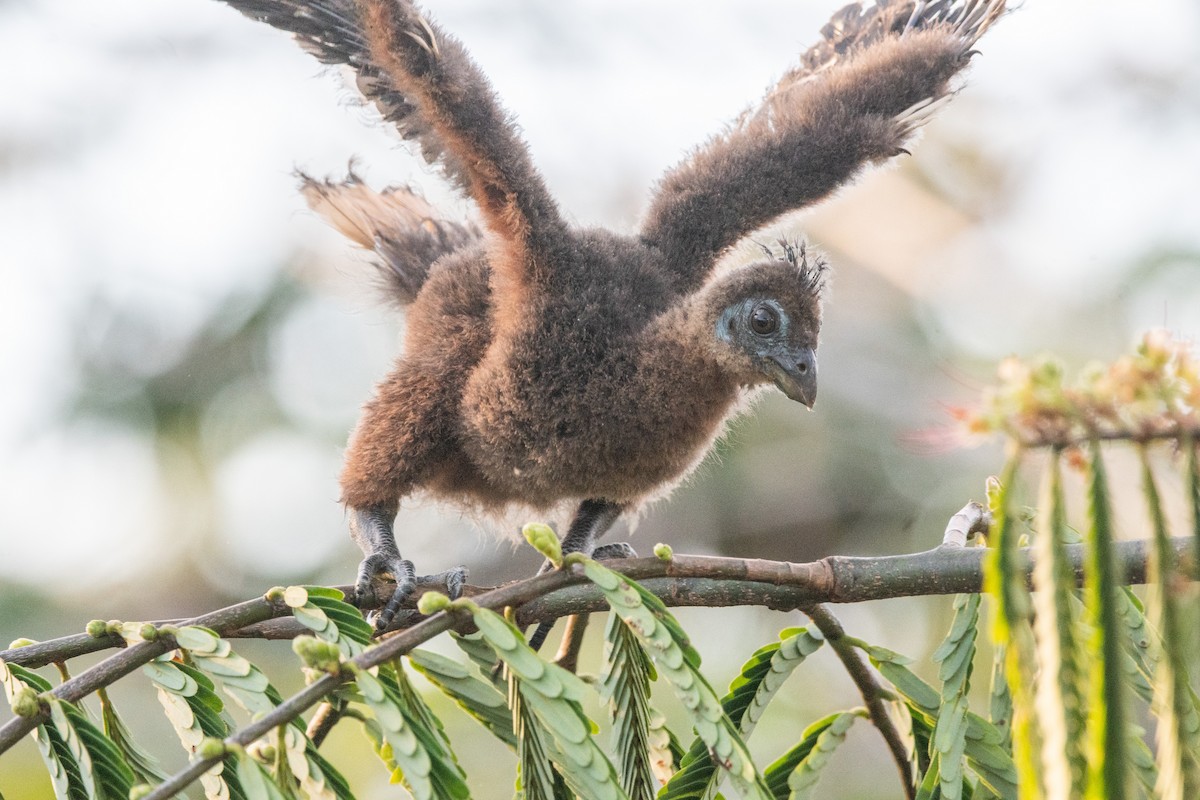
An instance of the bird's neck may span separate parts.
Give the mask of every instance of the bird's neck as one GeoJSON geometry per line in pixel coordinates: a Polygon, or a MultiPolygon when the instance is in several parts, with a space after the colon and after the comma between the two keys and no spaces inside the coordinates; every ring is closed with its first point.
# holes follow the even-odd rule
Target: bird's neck
{"type": "Polygon", "coordinates": [[[687,364],[687,368],[692,374],[704,376],[704,380],[715,387],[735,393],[739,388],[760,383],[762,377],[746,369],[746,365],[717,334],[718,322],[720,316],[717,299],[711,293],[703,290],[689,296],[661,315],[651,327],[654,338],[670,343],[669,350],[687,364]]]}

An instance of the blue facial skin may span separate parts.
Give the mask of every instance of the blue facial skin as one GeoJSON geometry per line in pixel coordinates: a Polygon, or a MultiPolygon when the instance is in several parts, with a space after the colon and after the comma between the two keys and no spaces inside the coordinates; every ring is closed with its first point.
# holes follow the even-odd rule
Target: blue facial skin
{"type": "Polygon", "coordinates": [[[758,370],[774,382],[785,395],[811,409],[816,399],[817,387],[817,363],[814,349],[805,342],[792,341],[791,333],[793,326],[789,315],[776,300],[768,298],[748,298],[725,309],[717,321],[716,335],[721,340],[749,355],[758,370]]]}

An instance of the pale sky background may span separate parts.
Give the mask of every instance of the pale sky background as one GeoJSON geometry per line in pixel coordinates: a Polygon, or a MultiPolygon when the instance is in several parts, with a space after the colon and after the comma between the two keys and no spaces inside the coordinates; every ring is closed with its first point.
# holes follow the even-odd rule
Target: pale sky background
{"type": "MultiPolygon", "coordinates": [[[[321,68],[286,37],[211,0],[0,0],[0,584],[11,592],[0,636],[52,634],[27,628],[41,602],[65,606],[64,632],[89,619],[168,608],[202,611],[209,597],[241,597],[296,579],[346,582],[359,556],[346,536],[335,482],[341,445],[363,399],[398,350],[397,320],[365,291],[366,259],[304,209],[293,171],[340,176],[351,158],[372,186],[412,182],[452,215],[469,214],[348,89],[338,72],[321,68]],[[156,433],[144,384],[176,367],[201,330],[234,330],[281,280],[299,294],[266,336],[264,352],[221,355],[233,365],[260,361],[266,388],[253,395],[244,383],[215,386],[193,440],[156,433]],[[275,424],[257,429],[251,402],[273,402],[275,424]],[[88,615],[101,595],[115,607],[88,615]]],[[[775,396],[736,431],[722,466],[710,466],[674,500],[650,511],[635,546],[664,539],[680,550],[761,555],[747,520],[774,515],[773,530],[844,529],[829,545],[770,538],[771,558],[814,558],[838,549],[889,553],[924,545],[998,463],[994,451],[954,454],[914,452],[909,435],[944,422],[943,405],[969,403],[1000,357],[1054,350],[1074,365],[1118,355],[1145,329],[1163,325],[1192,340],[1200,336],[1200,5],[1192,0],[1029,0],[985,36],[963,91],[898,166],[872,173],[816,211],[780,226],[829,252],[835,271],[821,355],[822,401],[811,415],[775,396]],[[737,488],[736,499],[713,499],[716,486],[737,488]]],[[[793,61],[840,2],[447,2],[426,8],[472,52],[518,120],[551,189],[574,221],[631,231],[655,178],[751,102],[793,61]]],[[[483,583],[505,578],[509,553],[452,513],[426,507],[403,515],[401,527],[426,532],[401,546],[430,572],[466,560],[483,583]]],[[[851,608],[860,635],[886,638],[893,625],[851,608]]],[[[748,655],[776,621],[732,635],[748,655]]]]}

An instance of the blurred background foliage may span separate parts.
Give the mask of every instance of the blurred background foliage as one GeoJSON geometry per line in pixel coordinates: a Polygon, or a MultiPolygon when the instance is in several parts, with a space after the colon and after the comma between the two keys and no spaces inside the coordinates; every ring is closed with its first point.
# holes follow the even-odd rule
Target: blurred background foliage
{"type": "MultiPolygon", "coordinates": [[[[0,262],[0,365],[0,641],[77,632],[90,617],[136,619],[195,614],[284,583],[346,583],[360,556],[347,538],[335,486],[342,445],[360,404],[401,346],[398,318],[372,301],[369,261],[303,209],[292,170],[339,177],[351,157],[371,184],[413,183],[451,217],[471,212],[361,106],[336,72],[323,71],[287,39],[210,0],[5,0],[0,10],[0,262]]],[[[817,210],[784,221],[763,238],[804,233],[835,265],[821,348],[822,394],[814,415],[772,393],[741,421],[686,486],[642,515],[631,541],[645,551],[663,540],[679,551],[806,561],[830,554],[896,553],[936,545],[945,522],[1000,464],[997,450],[956,448],[944,407],[971,403],[1001,357],[1052,349],[1070,364],[1115,356],[1145,328],[1164,325],[1188,339],[1200,331],[1200,8],[1191,0],[1153,0],[1139,4],[1069,0],[1025,4],[985,37],[966,89],[928,128],[908,159],[868,175],[817,210]]],[[[632,231],[652,182],[688,149],[727,122],[792,62],[841,2],[721,4],[473,0],[429,5],[432,13],[468,45],[521,125],[550,186],[574,221],[632,231]]],[[[465,562],[479,585],[527,575],[539,562],[447,509],[418,505],[401,513],[406,554],[430,571],[465,562]]],[[[794,619],[764,611],[713,610],[680,614],[714,676],[732,675],[743,658],[794,619]]],[[[916,655],[927,653],[949,619],[948,600],[909,600],[843,610],[853,634],[916,655]]],[[[762,724],[796,728],[855,696],[833,660],[817,658],[804,669],[821,696],[791,692],[762,724]]],[[[885,755],[866,726],[852,733],[831,785],[843,799],[895,796],[876,771],[852,768],[885,755]]],[[[0,763],[0,792],[11,798],[44,798],[50,790],[29,743],[0,763]]],[[[257,642],[242,649],[259,664],[292,654],[257,642]]],[[[471,775],[480,798],[508,797],[511,787],[471,775]]],[[[465,723],[461,743],[488,738],[465,723]]],[[[382,769],[360,765],[382,784],[382,769]]]]}

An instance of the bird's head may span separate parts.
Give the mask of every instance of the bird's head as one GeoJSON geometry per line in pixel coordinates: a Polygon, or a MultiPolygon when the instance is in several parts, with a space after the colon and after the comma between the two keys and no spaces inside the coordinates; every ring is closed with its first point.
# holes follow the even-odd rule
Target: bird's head
{"type": "Polygon", "coordinates": [[[826,264],[803,247],[781,242],[782,252],[769,251],[769,258],[738,269],[718,279],[708,293],[709,322],[716,337],[715,349],[723,366],[747,384],[773,383],[789,398],[812,408],[817,395],[817,366],[816,351],[821,320],[821,295],[825,280],[826,264]]]}

